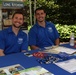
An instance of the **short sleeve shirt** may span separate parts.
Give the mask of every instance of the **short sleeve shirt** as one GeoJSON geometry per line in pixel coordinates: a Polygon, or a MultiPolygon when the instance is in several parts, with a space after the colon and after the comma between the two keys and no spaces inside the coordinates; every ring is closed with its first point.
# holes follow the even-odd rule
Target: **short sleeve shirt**
{"type": "Polygon", "coordinates": [[[27,50],[28,48],[27,36],[26,33],[25,33],[21,30],[19,31],[17,37],[12,30],[12,27],[8,27],[10,28],[5,29],[0,32],[0,49],[3,49],[4,51],[4,53],[5,55],[15,53],[21,52],[23,50],[27,50]]]}
{"type": "Polygon", "coordinates": [[[37,24],[39,23],[37,23],[30,29],[29,34],[29,44],[30,46],[33,45],[37,46],[41,48],[42,48],[50,46],[55,45],[55,40],[59,38],[59,36],[58,32],[55,27],[53,23],[49,22],[46,21],[46,27],[45,28],[37,24]]]}

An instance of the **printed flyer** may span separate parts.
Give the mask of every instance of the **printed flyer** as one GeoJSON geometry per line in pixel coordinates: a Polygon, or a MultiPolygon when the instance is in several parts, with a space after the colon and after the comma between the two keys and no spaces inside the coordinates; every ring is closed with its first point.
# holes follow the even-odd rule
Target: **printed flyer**
{"type": "Polygon", "coordinates": [[[30,74],[35,75],[55,75],[44,68],[40,66],[36,66],[34,67],[33,67],[20,71],[21,75],[32,75],[30,74]],[[22,74],[23,73],[25,74],[22,74]]]}
{"type": "Polygon", "coordinates": [[[19,64],[14,64],[16,65],[13,65],[5,67],[0,68],[0,75],[20,75],[19,71],[26,69],[19,64]]]}
{"type": "Polygon", "coordinates": [[[19,64],[14,65],[0,68],[0,75],[32,75],[30,74],[35,75],[55,75],[44,68],[40,66],[37,66],[29,68],[26,69],[19,64]]]}

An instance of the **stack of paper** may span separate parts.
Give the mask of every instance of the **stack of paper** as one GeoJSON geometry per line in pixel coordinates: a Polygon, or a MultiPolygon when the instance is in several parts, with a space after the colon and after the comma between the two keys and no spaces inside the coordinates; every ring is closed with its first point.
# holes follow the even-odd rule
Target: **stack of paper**
{"type": "Polygon", "coordinates": [[[20,65],[20,64],[17,64],[13,65],[5,67],[0,68],[0,75],[14,75],[19,74],[20,75],[19,71],[21,71],[25,69],[25,68],[20,65]]]}
{"type": "Polygon", "coordinates": [[[71,73],[72,73],[76,72],[76,59],[71,59],[66,61],[55,63],[55,64],[65,70],[71,73]]]}
{"type": "Polygon", "coordinates": [[[55,75],[44,68],[40,66],[37,66],[29,68],[26,69],[19,64],[15,64],[17,65],[13,65],[5,67],[0,68],[0,75],[55,75]]]}
{"type": "Polygon", "coordinates": [[[76,52],[76,50],[74,49],[68,48],[61,46],[55,46],[51,48],[43,51],[42,52],[46,53],[50,53],[57,54],[61,52],[64,52],[68,54],[74,54],[72,53],[76,52]]]}
{"type": "Polygon", "coordinates": [[[40,66],[36,66],[34,67],[33,67],[26,69],[22,71],[20,71],[20,74],[23,75],[22,73],[24,73],[24,75],[55,75],[44,68],[40,66]]]}

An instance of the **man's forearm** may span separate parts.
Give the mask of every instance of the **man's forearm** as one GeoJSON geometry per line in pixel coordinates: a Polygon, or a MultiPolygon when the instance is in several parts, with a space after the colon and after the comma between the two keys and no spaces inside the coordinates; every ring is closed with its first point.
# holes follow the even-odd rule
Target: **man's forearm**
{"type": "Polygon", "coordinates": [[[0,56],[5,56],[5,55],[2,49],[0,49],[0,56]]]}
{"type": "Polygon", "coordinates": [[[59,37],[57,40],[56,38],[55,45],[59,45],[60,44],[59,37]]]}
{"type": "Polygon", "coordinates": [[[40,48],[34,45],[33,45],[29,47],[32,49],[30,50],[35,50],[40,48]]]}

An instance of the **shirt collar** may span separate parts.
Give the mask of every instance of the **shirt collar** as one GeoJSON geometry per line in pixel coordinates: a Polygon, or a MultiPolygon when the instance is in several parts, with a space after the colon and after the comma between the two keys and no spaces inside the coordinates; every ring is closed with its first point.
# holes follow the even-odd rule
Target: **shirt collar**
{"type": "Polygon", "coordinates": [[[14,31],[12,31],[12,26],[8,28],[8,32],[10,33],[14,31]]]}
{"type": "MultiPolygon", "coordinates": [[[[49,22],[45,21],[46,28],[49,24],[49,22]]],[[[35,25],[39,27],[43,27],[39,25],[37,21],[35,25]]]]}
{"type": "MultiPolygon", "coordinates": [[[[12,26],[8,28],[8,33],[13,33],[12,28],[12,26]]],[[[21,28],[19,31],[19,34],[23,34],[21,28]]]]}

